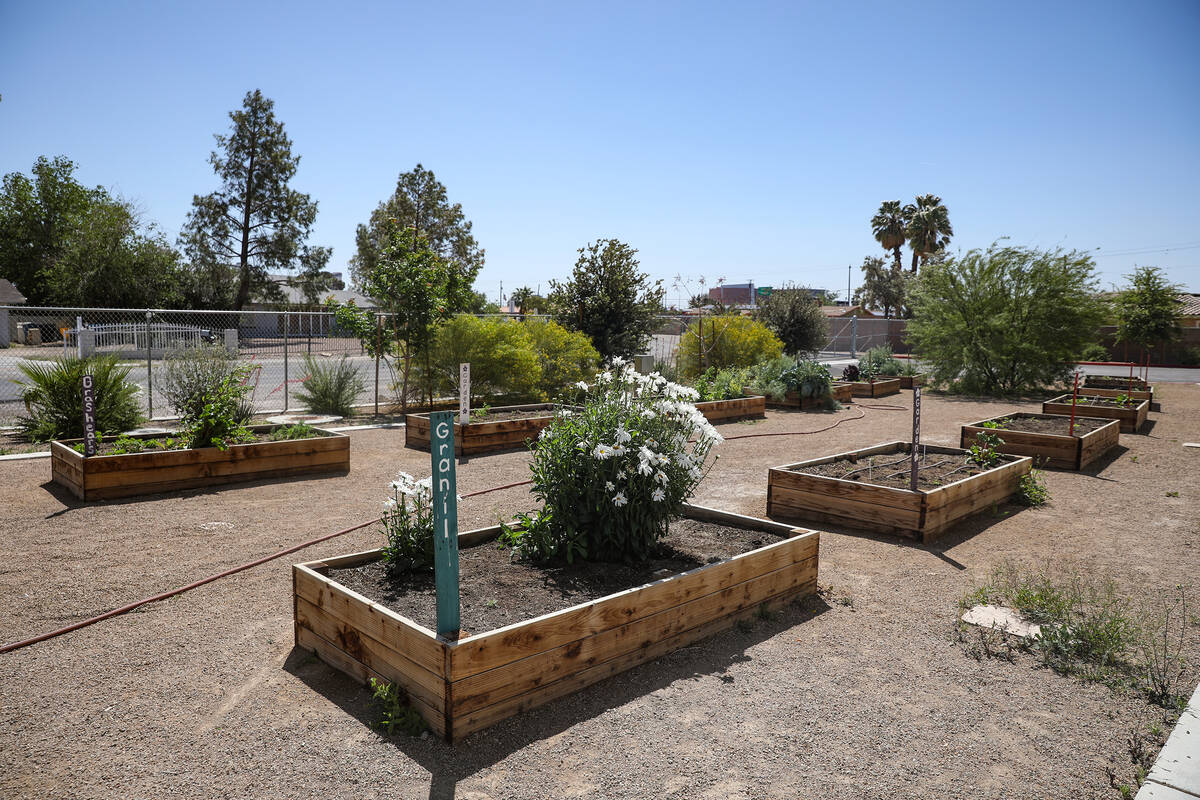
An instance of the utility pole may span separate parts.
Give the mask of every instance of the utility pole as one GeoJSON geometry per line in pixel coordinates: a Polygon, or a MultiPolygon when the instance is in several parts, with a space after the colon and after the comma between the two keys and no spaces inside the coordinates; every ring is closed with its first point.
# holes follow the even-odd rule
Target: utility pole
{"type": "Polygon", "coordinates": [[[848,264],[847,298],[847,308],[852,304],[851,295],[851,290],[852,272],[853,266],[848,264]]]}

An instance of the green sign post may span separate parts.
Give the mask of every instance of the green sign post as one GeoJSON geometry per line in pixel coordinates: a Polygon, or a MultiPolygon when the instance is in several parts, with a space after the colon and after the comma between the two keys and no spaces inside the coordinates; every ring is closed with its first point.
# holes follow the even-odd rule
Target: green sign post
{"type": "Polygon", "coordinates": [[[458,531],[453,412],[444,411],[431,413],[431,455],[433,495],[437,632],[440,636],[460,631],[459,557],[457,537],[458,531]]]}

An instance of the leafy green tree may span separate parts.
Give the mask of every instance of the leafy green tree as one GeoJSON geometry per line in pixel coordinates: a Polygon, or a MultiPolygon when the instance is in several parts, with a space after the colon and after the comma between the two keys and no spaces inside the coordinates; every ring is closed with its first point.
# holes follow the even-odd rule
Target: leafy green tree
{"type": "MultiPolygon", "coordinates": [[[[339,327],[353,332],[372,356],[377,354],[388,361],[388,367],[395,373],[393,362],[399,360],[401,367],[397,382],[403,411],[407,411],[411,377],[418,358],[427,354],[437,325],[451,317],[474,300],[474,293],[457,281],[457,269],[434,252],[425,236],[414,229],[393,224],[390,229],[391,239],[370,271],[361,276],[363,291],[379,303],[379,311],[384,312],[381,323],[376,313],[350,305],[336,308],[336,322],[339,327]]],[[[432,377],[429,370],[425,370],[426,377],[432,377]]]]}
{"type": "Polygon", "coordinates": [[[665,292],[661,280],[652,282],[647,274],[641,272],[636,250],[616,239],[602,239],[581,248],[570,280],[563,283],[551,281],[551,292],[548,299],[556,320],[565,327],[587,334],[598,352],[607,360],[615,356],[627,357],[643,350],[655,326],[657,316],[663,312],[662,300],[665,292]]]}
{"type": "Polygon", "coordinates": [[[900,201],[884,201],[871,220],[872,231],[875,238],[885,250],[893,253],[897,270],[902,267],[901,249],[905,241],[908,222],[900,201]]]}
{"type": "Polygon", "coordinates": [[[1182,335],[1179,295],[1183,288],[1179,285],[1169,283],[1161,270],[1155,267],[1139,267],[1131,274],[1126,276],[1129,286],[1119,293],[1115,302],[1118,326],[1117,341],[1131,343],[1148,351],[1154,346],[1176,340],[1182,335]]]}
{"type": "Polygon", "coordinates": [[[907,221],[906,234],[913,257],[911,270],[914,274],[918,268],[918,262],[925,263],[929,255],[944,251],[953,233],[949,220],[948,211],[940,197],[932,194],[917,196],[915,205],[906,206],[903,213],[907,221]]]}
{"type": "Polygon", "coordinates": [[[863,282],[855,297],[855,301],[867,307],[875,307],[883,310],[885,317],[904,316],[907,277],[902,268],[893,264],[889,265],[882,257],[866,256],[861,267],[863,274],[863,282]]]}
{"type": "Polygon", "coordinates": [[[698,321],[704,330],[700,331],[698,326],[690,327],[680,340],[679,349],[680,368],[685,375],[692,376],[698,375],[708,368],[749,367],[763,360],[776,358],[783,353],[784,343],[766,326],[749,317],[731,314],[698,321]]]}
{"type": "Polygon", "coordinates": [[[395,192],[372,212],[366,225],[360,224],[356,231],[356,254],[350,260],[351,277],[356,285],[363,286],[364,276],[371,272],[389,240],[388,226],[392,224],[414,228],[426,238],[432,250],[455,269],[454,282],[470,288],[484,263],[485,253],[478,245],[471,232],[472,223],[466,219],[460,203],[449,204],[446,188],[431,171],[418,164],[415,168],[398,176],[395,192]]]}
{"type": "Polygon", "coordinates": [[[788,284],[783,287],[774,289],[771,294],[761,300],[755,312],[755,318],[764,324],[782,341],[784,352],[794,355],[819,351],[828,342],[828,321],[821,309],[819,302],[807,288],[788,284]]]}
{"type": "Polygon", "coordinates": [[[992,395],[1008,394],[1046,386],[1064,379],[1070,368],[1063,363],[1075,358],[1092,339],[1105,311],[1097,295],[1097,278],[1091,257],[1081,252],[1047,251],[994,244],[985,251],[972,250],[963,255],[927,265],[910,287],[909,298],[913,314],[906,333],[921,361],[932,365],[931,380],[962,392],[992,395]]]}
{"type": "Polygon", "coordinates": [[[18,286],[33,305],[144,307],[174,307],[181,303],[179,258],[155,227],[143,225],[131,204],[111,196],[103,187],[85,188],[74,179],[75,166],[69,159],[40,157],[35,164],[30,177],[17,172],[4,176],[0,199],[0,274],[18,286]]]}
{"type": "Polygon", "coordinates": [[[221,181],[221,188],[209,194],[195,197],[180,239],[191,262],[192,280],[188,290],[189,300],[198,307],[242,309],[256,293],[270,292],[269,272],[290,270],[328,258],[328,254],[312,250],[305,244],[317,216],[317,202],[290,187],[301,157],[292,155],[292,143],[274,112],[274,102],[257,90],[246,93],[241,110],[230,112],[231,128],[229,135],[215,134],[218,150],[210,154],[210,162],[221,181]]]}

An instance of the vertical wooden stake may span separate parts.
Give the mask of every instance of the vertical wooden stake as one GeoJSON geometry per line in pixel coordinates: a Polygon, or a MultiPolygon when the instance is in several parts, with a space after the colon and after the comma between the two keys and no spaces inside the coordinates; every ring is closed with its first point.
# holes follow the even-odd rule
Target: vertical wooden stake
{"type": "Polygon", "coordinates": [[[457,504],[453,412],[441,411],[430,414],[430,419],[434,530],[437,634],[450,635],[460,631],[460,609],[457,504]]]}
{"type": "Polygon", "coordinates": [[[914,385],[913,406],[913,422],[911,452],[911,491],[918,491],[918,474],[919,468],[918,463],[920,444],[921,387],[914,385]]]}
{"type": "Polygon", "coordinates": [[[1075,375],[1072,408],[1070,423],[1069,435],[1074,436],[1075,419],[1076,409],[1076,404],[1078,396],[1080,373],[1077,371],[1075,375]]]}

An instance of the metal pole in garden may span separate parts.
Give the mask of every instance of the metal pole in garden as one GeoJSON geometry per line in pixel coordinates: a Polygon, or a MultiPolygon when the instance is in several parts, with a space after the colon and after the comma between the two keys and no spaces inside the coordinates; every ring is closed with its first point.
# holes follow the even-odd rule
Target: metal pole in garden
{"type": "Polygon", "coordinates": [[[910,483],[912,491],[917,491],[918,485],[918,455],[920,440],[921,391],[920,386],[914,384],[913,407],[913,422],[911,452],[911,479],[910,483]]]}
{"type": "Polygon", "coordinates": [[[284,331],[283,336],[283,351],[284,355],[283,364],[283,411],[288,412],[288,397],[289,359],[288,344],[290,325],[289,312],[283,312],[284,331]]]}
{"type": "Polygon", "coordinates": [[[1078,395],[1080,372],[1076,371],[1075,375],[1071,416],[1070,423],[1069,436],[1074,436],[1076,406],[1078,395]]]}
{"type": "Polygon", "coordinates": [[[459,569],[457,505],[453,411],[431,412],[430,420],[435,559],[436,611],[438,636],[457,633],[461,629],[460,618],[459,569]]]}
{"type": "Polygon", "coordinates": [[[147,407],[148,411],[147,415],[148,419],[153,417],[152,382],[152,357],[151,334],[151,324],[152,312],[147,309],[145,313],[146,321],[146,352],[147,374],[147,407]]]}
{"type": "Polygon", "coordinates": [[[852,315],[851,320],[851,332],[850,357],[853,358],[856,356],[857,346],[857,327],[858,319],[857,315],[852,315]]]}

